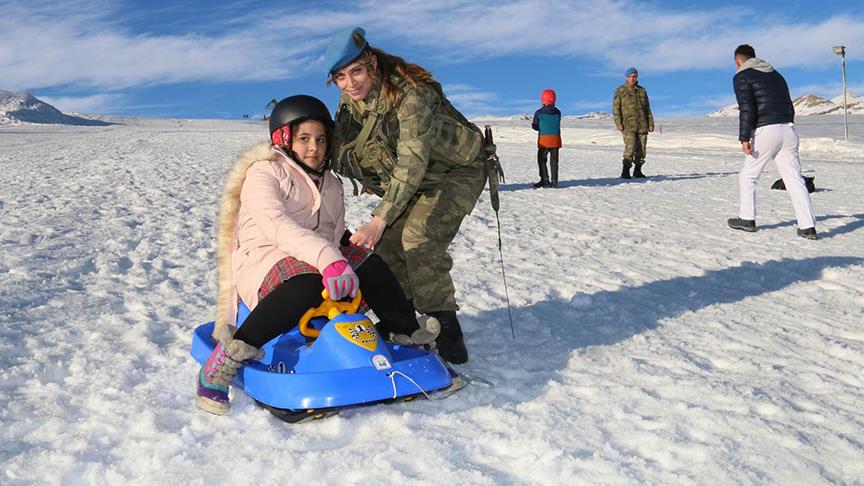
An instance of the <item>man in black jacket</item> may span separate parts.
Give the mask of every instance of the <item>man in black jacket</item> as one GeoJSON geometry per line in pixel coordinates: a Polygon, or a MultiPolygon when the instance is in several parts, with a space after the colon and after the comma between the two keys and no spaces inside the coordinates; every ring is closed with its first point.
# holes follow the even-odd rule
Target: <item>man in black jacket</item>
{"type": "Polygon", "coordinates": [[[728,224],[731,228],[751,232],[756,231],[755,219],[756,209],[756,190],[759,177],[767,161],[774,160],[791,198],[798,225],[797,235],[809,239],[816,239],[815,218],[811,200],[800,171],[800,162],[798,154],[799,138],[794,126],[794,108],[785,79],[768,63],[755,57],[755,50],[751,46],[744,44],[735,49],[736,75],[732,78],[739,109],[739,139],[745,159],[739,178],[740,209],[738,217],[729,219],[728,224]]]}

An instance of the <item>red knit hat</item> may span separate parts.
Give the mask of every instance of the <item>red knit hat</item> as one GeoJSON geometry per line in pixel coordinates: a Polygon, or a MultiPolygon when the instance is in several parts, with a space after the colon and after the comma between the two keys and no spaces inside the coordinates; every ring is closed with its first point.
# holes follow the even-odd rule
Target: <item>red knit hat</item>
{"type": "Polygon", "coordinates": [[[544,105],[554,105],[556,101],[556,94],[554,90],[550,89],[547,89],[542,92],[541,97],[541,103],[544,105]]]}

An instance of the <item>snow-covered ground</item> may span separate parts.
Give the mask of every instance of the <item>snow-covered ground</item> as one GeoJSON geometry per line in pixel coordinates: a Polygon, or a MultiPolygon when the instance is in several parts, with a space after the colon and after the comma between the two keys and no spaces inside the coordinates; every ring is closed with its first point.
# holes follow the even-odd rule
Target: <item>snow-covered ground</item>
{"type": "MultiPolygon", "coordinates": [[[[496,123],[496,139],[507,176],[501,195],[504,256],[517,339],[511,338],[498,257],[495,221],[486,192],[452,246],[462,318],[472,359],[459,370],[495,386],[470,385],[449,399],[357,408],[336,417],[294,426],[278,422],[241,392],[233,393],[232,415],[222,418],[198,411],[193,404],[195,365],[188,352],[193,327],[213,318],[215,286],[213,234],[222,177],[240,151],[265,137],[261,122],[124,119],[107,127],[17,126],[0,130],[0,484],[401,484],[413,479],[422,484],[864,484],[864,117],[850,118],[853,142],[842,142],[843,126],[828,118],[800,120],[805,171],[816,176],[819,241],[798,239],[787,193],[768,189],[777,172],[769,167],[760,184],[759,232],[750,234],[728,230],[724,219],[735,215],[740,152],[734,119],[658,120],[658,132],[649,138],[647,180],[619,180],[621,141],[609,120],[568,121],[564,130],[559,189],[536,190],[535,135],[523,120],[496,123]]],[[[373,196],[348,197],[350,224],[363,223],[375,201],[373,196]]]]}

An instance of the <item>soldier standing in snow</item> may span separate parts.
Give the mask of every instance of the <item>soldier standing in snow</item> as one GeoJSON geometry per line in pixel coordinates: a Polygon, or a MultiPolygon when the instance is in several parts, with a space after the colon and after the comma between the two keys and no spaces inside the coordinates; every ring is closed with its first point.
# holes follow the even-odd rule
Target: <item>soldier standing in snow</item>
{"type": "Polygon", "coordinates": [[[441,87],[428,70],[368,45],[363,28],[354,28],[336,35],[326,51],[324,62],[331,80],[341,91],[336,119],[336,148],[333,167],[338,173],[360,181],[382,198],[372,213],[371,221],[357,228],[351,239],[352,243],[376,250],[395,273],[405,292],[419,312],[436,317],[441,323],[441,334],[436,341],[440,356],[451,363],[465,363],[469,358],[456,312],[455,288],[450,274],[452,260],[447,251],[463,220],[473,209],[486,181],[485,154],[482,132],[453,107],[444,95],[441,87]]]}
{"type": "Polygon", "coordinates": [[[799,138],[794,125],[794,108],[785,79],[768,63],[755,57],[755,51],[752,46],[745,44],[737,47],[734,54],[737,71],[732,80],[739,108],[739,139],[745,159],[739,178],[740,209],[738,217],[729,219],[728,224],[731,228],[751,232],[756,231],[755,217],[756,211],[756,189],[760,174],[769,160],[774,160],[791,198],[798,224],[797,235],[809,239],[817,239],[814,210],[803,178],[800,171],[799,138]]]}
{"type": "Polygon", "coordinates": [[[535,112],[531,127],[538,132],[538,150],[537,159],[539,168],[540,182],[533,184],[534,188],[549,187],[558,188],[558,172],[559,150],[562,145],[560,133],[561,112],[555,107],[556,95],[555,90],[547,89],[541,93],[541,102],[543,106],[535,112]],[[549,169],[551,169],[551,181],[546,167],[547,153],[549,158],[549,169]]]}
{"type": "Polygon", "coordinates": [[[644,178],[641,168],[645,162],[647,138],[647,134],[654,131],[654,122],[646,89],[638,84],[638,72],[635,67],[631,67],[625,72],[626,82],[616,89],[613,100],[613,112],[616,128],[622,132],[625,145],[621,178],[630,179],[630,167],[635,164],[633,177],[644,178]]]}

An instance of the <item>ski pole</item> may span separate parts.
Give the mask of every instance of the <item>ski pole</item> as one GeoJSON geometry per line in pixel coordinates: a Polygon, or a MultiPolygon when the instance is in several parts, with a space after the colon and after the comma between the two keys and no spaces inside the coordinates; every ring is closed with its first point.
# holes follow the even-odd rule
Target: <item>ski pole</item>
{"type": "Polygon", "coordinates": [[[504,180],[504,174],[500,164],[500,160],[497,155],[495,146],[493,140],[491,125],[485,125],[484,139],[487,152],[487,172],[489,181],[490,193],[490,199],[496,218],[498,241],[499,256],[501,267],[502,279],[504,286],[512,337],[515,339],[515,328],[512,316],[512,311],[503,258],[501,227],[499,215],[500,202],[498,194],[499,178],[502,183],[504,180]]]}

